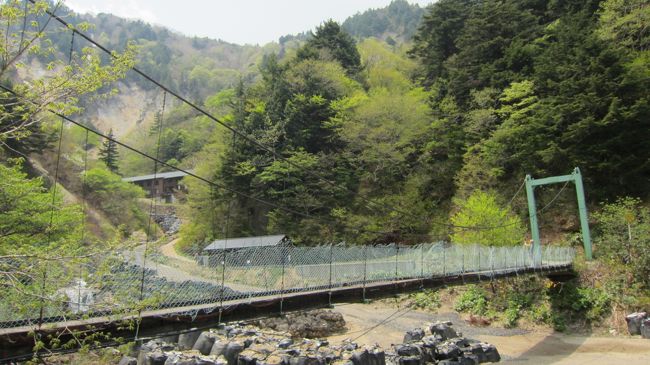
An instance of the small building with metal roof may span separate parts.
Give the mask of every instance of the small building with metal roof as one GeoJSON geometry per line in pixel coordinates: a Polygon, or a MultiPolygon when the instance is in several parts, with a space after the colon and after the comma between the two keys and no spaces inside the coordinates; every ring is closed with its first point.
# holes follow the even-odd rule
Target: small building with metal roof
{"type": "Polygon", "coordinates": [[[154,174],[130,177],[122,178],[123,181],[132,183],[139,186],[145,190],[148,198],[156,198],[165,200],[167,202],[173,202],[175,199],[174,194],[185,189],[181,182],[182,178],[188,175],[186,172],[178,171],[174,171],[170,172],[163,172],[154,174]]]}
{"type": "Polygon", "coordinates": [[[238,266],[247,266],[277,264],[281,264],[283,257],[283,248],[292,245],[287,235],[281,234],[279,235],[274,235],[232,238],[215,240],[203,249],[199,260],[202,264],[211,266],[222,264],[238,266]],[[263,250],[255,250],[259,248],[263,250]]]}

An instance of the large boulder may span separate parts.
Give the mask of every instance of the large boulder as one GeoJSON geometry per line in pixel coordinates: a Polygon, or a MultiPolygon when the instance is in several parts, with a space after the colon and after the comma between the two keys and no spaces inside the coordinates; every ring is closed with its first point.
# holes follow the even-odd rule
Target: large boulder
{"type": "Polygon", "coordinates": [[[647,312],[636,312],[626,316],[625,321],[626,319],[629,335],[637,335],[641,334],[641,325],[643,320],[647,318],[647,312]]]}
{"type": "Polygon", "coordinates": [[[501,359],[500,355],[498,351],[494,345],[486,343],[480,343],[481,346],[485,355],[487,362],[499,362],[501,359]]]}
{"type": "Polygon", "coordinates": [[[191,349],[198,351],[204,355],[209,355],[214,344],[218,337],[218,334],[213,332],[206,331],[201,333],[193,345],[191,349]]]}
{"type": "Polygon", "coordinates": [[[423,329],[419,328],[414,329],[406,332],[402,342],[407,343],[421,340],[425,337],[425,333],[423,329]]]}
{"type": "Polygon", "coordinates": [[[462,355],[462,352],[460,348],[454,344],[446,342],[437,347],[437,354],[436,356],[438,360],[455,359],[462,355]]]}
{"type": "Polygon", "coordinates": [[[447,340],[453,338],[458,337],[457,332],[450,326],[452,326],[451,322],[437,322],[430,325],[429,329],[432,335],[438,335],[443,340],[447,340]]]}
{"type": "Polygon", "coordinates": [[[202,332],[196,329],[192,329],[179,335],[178,344],[178,348],[181,350],[191,350],[202,332]]]}
{"type": "Polygon", "coordinates": [[[219,339],[214,341],[214,343],[209,354],[210,355],[217,356],[217,357],[225,354],[225,350],[228,344],[228,342],[224,339],[219,339]]]}
{"type": "Polygon", "coordinates": [[[237,360],[239,355],[244,349],[244,345],[240,343],[233,341],[227,344],[224,352],[224,356],[226,359],[228,363],[228,365],[237,365],[237,360]]]}
{"type": "Polygon", "coordinates": [[[646,339],[650,339],[650,319],[644,319],[641,323],[640,329],[640,333],[642,337],[646,339]]]}

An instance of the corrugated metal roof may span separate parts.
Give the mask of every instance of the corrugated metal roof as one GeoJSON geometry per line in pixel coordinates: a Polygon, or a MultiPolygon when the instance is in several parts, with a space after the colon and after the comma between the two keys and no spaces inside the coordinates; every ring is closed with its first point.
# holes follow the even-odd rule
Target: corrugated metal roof
{"type": "Polygon", "coordinates": [[[187,172],[177,171],[173,171],[171,172],[165,172],[154,174],[139,176],[123,178],[122,180],[128,182],[132,182],[150,180],[154,180],[154,176],[157,179],[162,179],[177,178],[187,176],[187,172]]]}
{"type": "Polygon", "coordinates": [[[286,237],[285,235],[270,235],[268,236],[246,237],[224,239],[214,241],[204,248],[204,250],[216,250],[231,249],[252,247],[275,246],[281,243],[286,237]]]}

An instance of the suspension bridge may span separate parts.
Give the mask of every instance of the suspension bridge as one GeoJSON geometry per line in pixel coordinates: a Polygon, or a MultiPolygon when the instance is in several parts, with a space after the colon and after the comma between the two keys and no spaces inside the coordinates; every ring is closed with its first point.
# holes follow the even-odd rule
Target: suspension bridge
{"type": "MultiPolygon", "coordinates": [[[[572,248],[540,245],[535,214],[531,211],[534,245],[509,247],[452,244],[441,242],[406,246],[396,245],[351,246],[342,244],[326,244],[314,247],[247,247],[206,258],[199,250],[182,256],[166,254],[147,231],[147,240],[132,245],[94,249],[68,256],[18,255],[0,259],[1,266],[13,270],[11,285],[0,297],[0,356],[7,358],[14,354],[16,344],[33,344],[33,333],[41,337],[77,329],[94,331],[110,327],[117,331],[128,332],[136,339],[149,329],[181,321],[188,324],[203,319],[213,321],[257,315],[261,309],[279,312],[312,304],[330,304],[335,301],[372,296],[439,285],[495,279],[533,273],[549,275],[565,275],[570,273],[575,254],[572,248]],[[135,327],[121,327],[124,320],[134,320],[135,327]]],[[[211,189],[221,189],[300,217],[313,218],[307,213],[229,188],[222,183],[171,165],[124,142],[100,132],[69,116],[49,110],[60,119],[59,140],[54,176],[53,197],[60,168],[61,140],[67,126],[73,126],[112,142],[152,161],[154,178],[162,167],[182,173],[207,185],[211,189]]],[[[161,115],[164,115],[166,97],[173,97],[261,151],[296,168],[302,168],[270,147],[224,122],[134,66],[132,70],[163,92],[161,115]]],[[[69,63],[76,37],[112,57],[111,51],[50,11],[50,17],[71,33],[69,63]]],[[[409,217],[412,213],[361,195],[361,199],[368,208],[386,214],[397,212],[409,217]]],[[[308,175],[336,189],[347,190],[314,171],[306,171],[308,175]]],[[[498,225],[454,228],[485,230],[504,228],[498,225]]],[[[530,201],[535,180],[528,178],[525,183],[530,201]]],[[[11,88],[0,86],[8,93],[20,98],[11,88]]],[[[157,207],[152,199],[150,217],[157,207]]],[[[578,187],[577,174],[571,175],[578,187]]],[[[550,182],[571,181],[567,178],[550,182]]],[[[547,181],[537,181],[538,186],[547,181]]],[[[162,119],[158,133],[162,131],[162,119]]]]}

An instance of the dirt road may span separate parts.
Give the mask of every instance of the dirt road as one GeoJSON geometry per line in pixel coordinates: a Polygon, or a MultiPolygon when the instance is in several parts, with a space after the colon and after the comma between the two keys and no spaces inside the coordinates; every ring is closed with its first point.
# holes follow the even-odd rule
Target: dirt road
{"type": "Polygon", "coordinates": [[[179,240],[179,238],[175,238],[166,244],[160,247],[161,252],[163,255],[176,260],[183,261],[189,263],[194,264],[197,263],[193,260],[189,258],[179,255],[176,251],[175,246],[179,240]]]}
{"type": "Polygon", "coordinates": [[[343,304],[335,306],[335,310],[343,314],[348,326],[346,333],[331,337],[333,343],[350,337],[359,343],[377,343],[385,347],[395,343],[401,343],[405,331],[420,326],[424,323],[439,320],[452,321],[457,330],[465,336],[494,344],[502,355],[502,362],[506,364],[544,365],[548,364],[567,365],[586,364],[590,365],[613,364],[645,365],[650,364],[650,340],[632,338],[564,335],[550,331],[527,331],[519,329],[507,329],[492,327],[471,327],[455,313],[444,313],[436,314],[402,308],[384,303],[379,302],[368,304],[343,304]],[[381,324],[387,317],[389,320],[381,324]]]}

